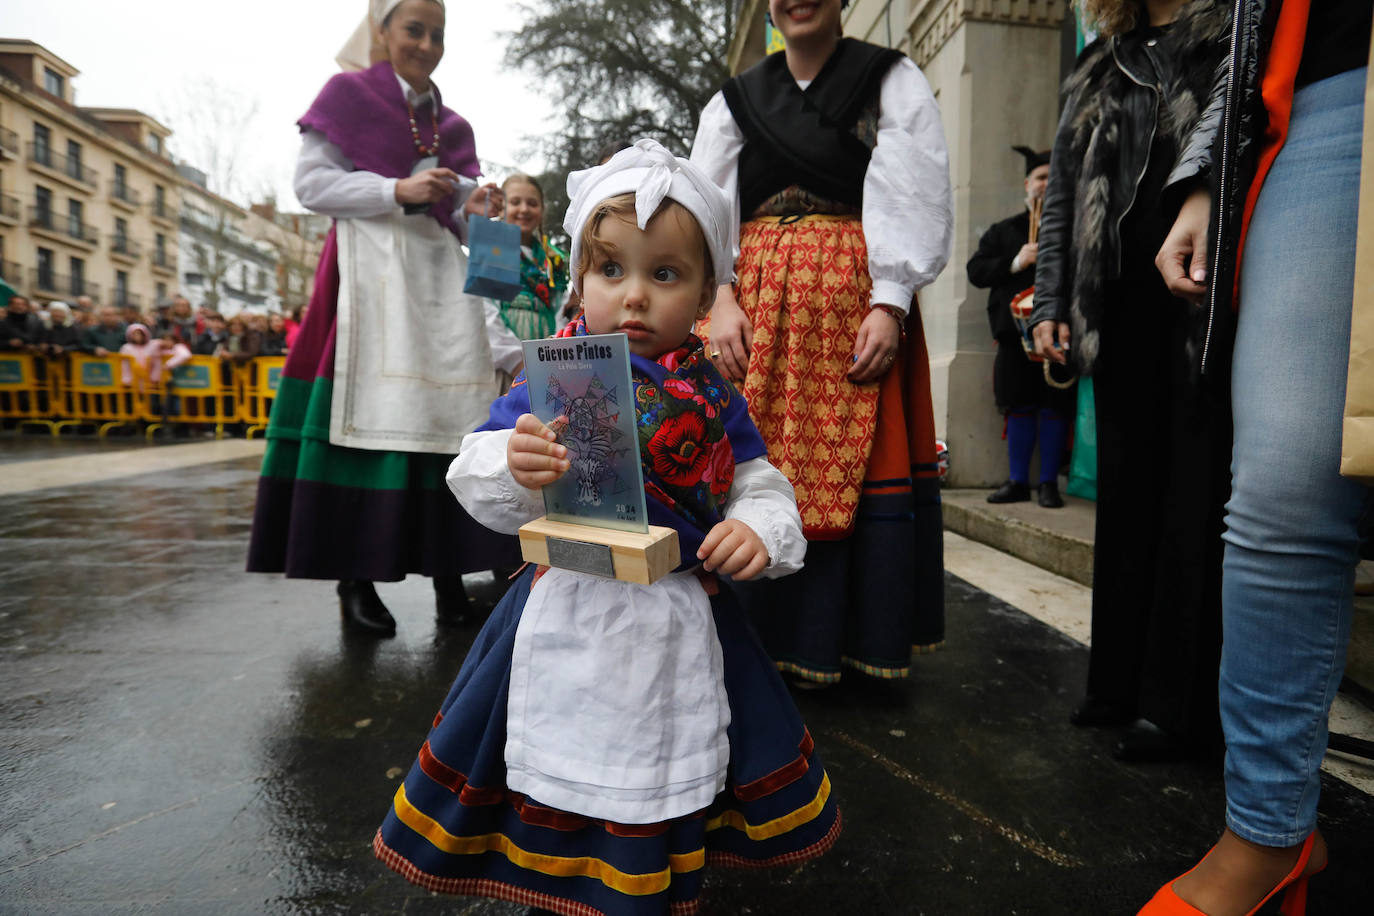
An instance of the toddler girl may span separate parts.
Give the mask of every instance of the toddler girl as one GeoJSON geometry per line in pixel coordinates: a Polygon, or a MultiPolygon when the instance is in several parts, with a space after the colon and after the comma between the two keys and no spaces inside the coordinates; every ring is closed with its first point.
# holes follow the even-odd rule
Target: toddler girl
{"type": "MultiPolygon", "coordinates": [[[[696,913],[704,865],[791,865],[826,852],[840,831],[840,818],[827,776],[784,685],[718,574],[740,579],[782,576],[800,568],[806,545],[791,486],[771,464],[742,399],[712,366],[692,328],[733,272],[731,203],[696,167],[645,139],[600,166],[569,176],[572,278],[586,311],[559,336],[624,332],[630,344],[637,427],[650,523],[677,528],[682,562],[675,572],[649,587],[556,569],[524,569],[480,633],[373,844],[378,857],[407,878],[434,891],[491,896],[567,914],[630,916],[696,913]]],[[[447,479],[471,515],[499,532],[511,532],[544,512],[540,488],[568,472],[567,449],[529,412],[530,394],[523,375],[492,409],[489,424],[465,438],[447,479]]]]}

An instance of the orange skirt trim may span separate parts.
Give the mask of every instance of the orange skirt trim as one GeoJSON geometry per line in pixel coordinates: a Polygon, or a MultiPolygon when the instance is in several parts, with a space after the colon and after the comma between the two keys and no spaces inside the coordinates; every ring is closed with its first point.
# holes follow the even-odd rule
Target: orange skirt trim
{"type": "Polygon", "coordinates": [[[1268,120],[1255,176],[1248,189],[1238,241],[1235,275],[1233,279],[1233,307],[1239,308],[1240,294],[1240,268],[1251,218],[1263,184],[1286,140],[1291,119],[1295,81],[1303,53],[1311,0],[1284,0],[1281,6],[1261,84],[1261,93],[1268,120]]]}

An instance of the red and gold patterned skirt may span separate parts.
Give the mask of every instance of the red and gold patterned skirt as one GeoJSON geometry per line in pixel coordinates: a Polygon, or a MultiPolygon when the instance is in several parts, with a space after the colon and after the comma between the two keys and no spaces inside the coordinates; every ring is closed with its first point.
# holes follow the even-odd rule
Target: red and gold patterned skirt
{"type": "Polygon", "coordinates": [[[943,586],[940,512],[929,364],[919,309],[912,302],[904,342],[892,367],[877,383],[855,384],[848,379],[859,329],[871,306],[867,248],[858,216],[755,217],[742,226],[735,296],[753,326],[753,335],[744,394],[768,449],[768,457],[793,483],[809,547],[805,568],[796,575],[739,590],[778,666],[808,679],[834,682],[846,665],[879,677],[905,677],[913,654],[943,641],[943,586]]]}

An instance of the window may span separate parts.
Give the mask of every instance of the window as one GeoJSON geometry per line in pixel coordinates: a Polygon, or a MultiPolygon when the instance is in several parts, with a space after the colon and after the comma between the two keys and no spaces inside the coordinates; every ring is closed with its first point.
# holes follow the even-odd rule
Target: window
{"type": "Polygon", "coordinates": [[[71,257],[69,262],[70,272],[70,293],[75,296],[85,295],[84,266],[84,261],[76,257],[71,257]]]}
{"type": "Polygon", "coordinates": [[[83,180],[82,156],[82,147],[77,141],[69,140],[67,144],[67,171],[69,176],[79,180],[83,180]]]}
{"type": "Polygon", "coordinates": [[[38,286],[43,289],[55,290],[54,263],[54,255],[51,249],[39,247],[37,253],[38,286]]]}
{"type": "Polygon", "coordinates": [[[36,223],[45,228],[53,229],[52,206],[52,191],[44,186],[35,186],[35,209],[36,223]]]}
{"type": "Polygon", "coordinates": [[[69,200],[68,217],[68,234],[75,239],[85,239],[84,226],[84,204],[78,200],[69,200]]]}
{"type": "Polygon", "coordinates": [[[166,211],[165,188],[160,185],[155,185],[155,215],[159,217],[167,217],[166,211]]]}
{"type": "Polygon", "coordinates": [[[119,270],[115,274],[115,303],[120,306],[126,305],[128,301],[128,275],[127,271],[119,270]]]}
{"type": "Polygon", "coordinates": [[[267,277],[266,272],[259,268],[256,273],[256,284],[255,288],[258,292],[262,292],[267,287],[267,277]]]}
{"type": "Polygon", "coordinates": [[[166,283],[160,282],[156,284],[156,299],[159,304],[167,299],[167,287],[166,283]]]}
{"type": "Polygon", "coordinates": [[[246,292],[249,288],[248,279],[248,265],[244,264],[240,264],[240,289],[246,292]]]}
{"type": "Polygon", "coordinates": [[[127,171],[126,167],[120,164],[115,164],[114,169],[113,196],[126,201],[129,199],[127,185],[127,171]]]}
{"type": "Polygon", "coordinates": [[[162,156],[162,138],[156,134],[149,132],[145,134],[144,144],[146,148],[155,155],[162,156]]]}
{"type": "Polygon", "coordinates": [[[204,284],[204,276],[200,273],[186,273],[183,278],[188,286],[200,286],[204,284]]]}
{"type": "Polygon", "coordinates": [[[165,266],[167,261],[166,254],[166,239],[163,234],[159,233],[155,235],[155,263],[160,266],[165,266]]]}
{"type": "Polygon", "coordinates": [[[51,166],[51,130],[43,124],[34,123],[33,156],[34,161],[45,166],[51,166]]]}
{"type": "Polygon", "coordinates": [[[122,218],[116,217],[115,221],[114,238],[112,244],[113,250],[125,254],[129,253],[128,238],[128,225],[126,220],[122,218]]]}
{"type": "Polygon", "coordinates": [[[43,75],[44,81],[44,89],[51,94],[60,97],[65,98],[65,80],[63,76],[50,68],[45,67],[43,75]]]}

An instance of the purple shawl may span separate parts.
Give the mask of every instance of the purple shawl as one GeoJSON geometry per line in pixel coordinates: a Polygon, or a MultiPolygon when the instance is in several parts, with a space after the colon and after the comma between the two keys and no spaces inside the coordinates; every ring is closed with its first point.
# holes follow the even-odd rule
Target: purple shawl
{"type": "MultiPolygon", "coordinates": [[[[412,136],[405,97],[391,64],[384,60],[364,71],[336,74],[326,84],[306,114],[297,122],[302,130],[318,130],[353,162],[357,169],[396,179],[409,177],[419,155],[412,136]]],[[[439,112],[440,153],[438,165],[473,179],[480,174],[472,128],[464,118],[444,106],[437,86],[430,83],[439,112]]],[[[451,231],[458,232],[452,220],[453,198],[447,197],[432,205],[429,214],[451,231]]],[[[426,107],[415,118],[423,142],[430,142],[433,124],[426,107]]]]}

